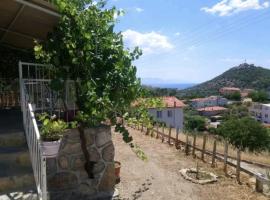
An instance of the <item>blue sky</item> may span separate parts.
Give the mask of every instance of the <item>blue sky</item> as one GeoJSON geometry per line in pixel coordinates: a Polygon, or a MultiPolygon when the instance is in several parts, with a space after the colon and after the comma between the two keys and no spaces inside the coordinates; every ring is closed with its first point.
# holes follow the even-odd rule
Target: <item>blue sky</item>
{"type": "Polygon", "coordinates": [[[125,42],[127,47],[140,46],[145,54],[135,63],[138,69],[138,75],[144,81],[175,83],[199,83],[210,79],[232,67],[244,62],[245,61],[268,68],[270,68],[270,4],[268,0],[158,0],[109,0],[109,5],[114,5],[119,9],[125,10],[126,14],[118,18],[118,22],[115,30],[123,32],[125,42]]]}

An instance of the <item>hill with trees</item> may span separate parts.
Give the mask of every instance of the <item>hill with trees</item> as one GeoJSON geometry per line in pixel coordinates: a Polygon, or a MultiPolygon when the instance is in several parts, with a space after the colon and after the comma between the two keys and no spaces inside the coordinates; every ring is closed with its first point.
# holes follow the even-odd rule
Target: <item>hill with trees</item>
{"type": "Polygon", "coordinates": [[[181,91],[179,96],[199,96],[214,95],[219,93],[219,89],[223,87],[237,87],[241,89],[247,88],[251,89],[267,91],[270,90],[270,70],[265,68],[260,67],[250,64],[245,63],[232,68],[220,75],[211,80],[187,89],[181,91]]]}

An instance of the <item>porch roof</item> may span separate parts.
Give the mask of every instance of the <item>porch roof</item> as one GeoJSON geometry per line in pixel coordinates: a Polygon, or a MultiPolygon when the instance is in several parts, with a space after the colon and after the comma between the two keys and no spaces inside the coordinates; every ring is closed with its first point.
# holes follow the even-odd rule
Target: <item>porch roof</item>
{"type": "Polygon", "coordinates": [[[50,32],[57,23],[60,15],[58,13],[55,7],[46,0],[0,0],[0,44],[7,45],[22,49],[29,49],[33,47],[34,43],[34,39],[41,40],[46,39],[47,33],[50,32]]]}

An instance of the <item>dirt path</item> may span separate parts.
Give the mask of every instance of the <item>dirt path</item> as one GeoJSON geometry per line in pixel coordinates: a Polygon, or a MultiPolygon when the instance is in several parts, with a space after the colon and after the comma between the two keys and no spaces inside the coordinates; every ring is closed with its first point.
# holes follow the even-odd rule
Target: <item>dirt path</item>
{"type": "MultiPolygon", "coordinates": [[[[121,199],[127,199],[131,200],[135,199],[148,200],[225,200],[266,200],[267,198],[252,191],[253,190],[245,185],[237,185],[234,179],[226,178],[220,172],[216,171],[216,172],[220,177],[218,183],[209,185],[197,185],[189,182],[182,178],[179,171],[182,168],[196,167],[196,161],[190,157],[186,157],[183,153],[176,150],[173,146],[171,147],[166,144],[162,144],[160,140],[145,136],[140,131],[130,130],[135,142],[142,148],[149,158],[149,162],[144,162],[138,159],[136,155],[131,151],[130,147],[123,142],[121,136],[115,133],[113,135],[115,144],[116,152],[115,160],[119,160],[122,164],[121,171],[121,183],[117,185],[121,199]]],[[[213,171],[207,164],[202,163],[200,164],[205,170],[206,168],[210,171],[213,171]]]]}

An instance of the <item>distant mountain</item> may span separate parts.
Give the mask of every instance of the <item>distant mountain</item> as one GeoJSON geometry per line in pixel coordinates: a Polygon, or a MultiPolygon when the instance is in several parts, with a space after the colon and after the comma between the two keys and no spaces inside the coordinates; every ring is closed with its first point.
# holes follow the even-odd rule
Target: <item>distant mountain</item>
{"type": "Polygon", "coordinates": [[[270,91],[270,70],[265,68],[260,67],[250,64],[244,63],[232,68],[220,75],[213,79],[190,88],[181,91],[181,96],[202,96],[218,94],[220,88],[225,87],[237,87],[242,89],[247,88],[259,90],[263,90],[270,91]]]}

